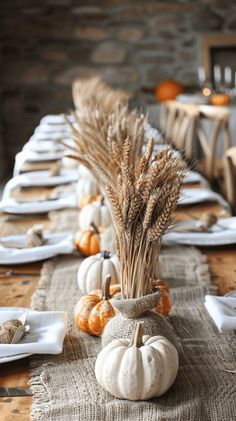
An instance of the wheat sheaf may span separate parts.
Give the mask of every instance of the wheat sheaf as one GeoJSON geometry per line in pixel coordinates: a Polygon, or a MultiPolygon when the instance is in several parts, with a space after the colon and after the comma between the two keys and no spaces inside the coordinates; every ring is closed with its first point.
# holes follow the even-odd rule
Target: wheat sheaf
{"type": "Polygon", "coordinates": [[[75,144],[71,156],[80,161],[90,169],[99,181],[109,205],[113,223],[114,236],[117,254],[120,262],[122,298],[136,298],[152,292],[152,283],[154,279],[163,235],[172,222],[173,215],[180,195],[182,184],[186,171],[186,164],[175,155],[172,149],[168,146],[158,152],[154,152],[154,141],[151,137],[147,142],[145,136],[145,118],[136,112],[131,112],[125,107],[116,107],[110,114],[103,112],[101,102],[99,113],[96,107],[92,110],[90,105],[82,118],[80,118],[77,126],[70,123],[75,144]]]}

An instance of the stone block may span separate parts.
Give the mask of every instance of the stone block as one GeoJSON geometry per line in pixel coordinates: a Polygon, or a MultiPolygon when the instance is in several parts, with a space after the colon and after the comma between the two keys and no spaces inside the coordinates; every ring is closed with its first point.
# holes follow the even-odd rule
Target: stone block
{"type": "Polygon", "coordinates": [[[98,41],[103,40],[109,38],[109,32],[108,32],[103,29],[98,27],[86,26],[83,26],[75,28],[75,36],[78,38],[93,41],[98,41]]]}
{"type": "Polygon", "coordinates": [[[93,67],[89,67],[81,65],[77,65],[79,66],[72,66],[56,75],[55,79],[53,80],[58,84],[63,85],[70,86],[73,81],[77,78],[86,78],[94,76],[99,74],[99,72],[93,67]]]}
{"type": "Polygon", "coordinates": [[[2,78],[4,83],[8,85],[17,85],[24,84],[22,85],[35,84],[40,84],[46,82],[48,78],[48,71],[46,67],[38,61],[38,62],[28,62],[27,63],[19,62],[15,62],[15,66],[12,66],[12,62],[10,65],[6,62],[4,62],[3,70],[3,74],[2,78]]]}
{"type": "Polygon", "coordinates": [[[47,46],[42,49],[41,54],[42,59],[47,60],[45,61],[59,62],[63,62],[65,61],[67,56],[65,51],[63,49],[54,47],[55,46],[47,46]]]}
{"type": "Polygon", "coordinates": [[[173,26],[177,26],[179,22],[180,16],[176,14],[167,13],[169,14],[164,13],[160,13],[158,14],[153,16],[148,19],[148,26],[152,29],[161,29],[170,27],[173,28],[173,26]]]}
{"type": "Polygon", "coordinates": [[[128,86],[128,85],[137,83],[139,79],[139,74],[135,68],[131,66],[120,66],[118,67],[106,67],[100,70],[100,73],[101,77],[109,83],[113,85],[117,85],[128,86]]]}
{"type": "Polygon", "coordinates": [[[124,47],[120,44],[116,42],[111,41],[107,41],[100,44],[98,46],[94,51],[91,56],[91,61],[95,63],[99,63],[103,64],[104,63],[122,63],[124,60],[126,55],[126,51],[124,47]]]}
{"type": "Polygon", "coordinates": [[[140,28],[128,26],[121,28],[118,32],[118,38],[122,40],[130,42],[134,42],[139,40],[143,37],[144,33],[144,31],[140,28]]]}

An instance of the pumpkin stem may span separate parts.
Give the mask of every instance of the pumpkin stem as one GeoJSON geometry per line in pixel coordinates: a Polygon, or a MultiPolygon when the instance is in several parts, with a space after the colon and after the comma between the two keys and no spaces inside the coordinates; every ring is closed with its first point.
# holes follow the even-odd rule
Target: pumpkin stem
{"type": "Polygon", "coordinates": [[[99,231],[96,225],[92,222],[91,222],[90,226],[91,226],[96,234],[99,234],[99,231]]]}
{"type": "Polygon", "coordinates": [[[130,346],[133,346],[139,348],[143,346],[144,345],[142,341],[143,333],[143,322],[138,322],[140,323],[137,323],[134,329],[133,335],[130,344],[130,346]]]}
{"type": "Polygon", "coordinates": [[[105,198],[106,197],[102,196],[100,201],[100,205],[103,206],[105,205],[104,200],[105,202],[105,198]]]}
{"type": "Polygon", "coordinates": [[[101,251],[101,258],[104,259],[109,259],[111,256],[110,252],[105,250],[103,251],[101,251]]]}
{"type": "Polygon", "coordinates": [[[107,275],[105,280],[102,286],[102,292],[103,300],[109,300],[111,298],[110,293],[110,287],[111,279],[111,275],[107,275]]]}

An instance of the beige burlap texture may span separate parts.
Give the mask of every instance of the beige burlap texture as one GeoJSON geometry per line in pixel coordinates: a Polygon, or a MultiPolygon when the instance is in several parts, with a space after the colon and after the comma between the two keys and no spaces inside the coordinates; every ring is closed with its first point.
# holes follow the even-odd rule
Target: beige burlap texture
{"type": "Polygon", "coordinates": [[[236,348],[236,336],[232,334],[219,334],[203,306],[204,294],[210,291],[208,265],[198,250],[188,247],[162,249],[160,260],[161,264],[161,277],[168,282],[173,296],[174,302],[168,321],[180,344],[180,366],[176,382],[164,396],[149,401],[135,402],[116,399],[97,384],[94,371],[96,357],[101,347],[101,339],[80,333],[74,328],[73,313],[75,304],[80,296],[76,280],[76,273],[81,261],[78,257],[59,257],[44,264],[38,288],[32,299],[32,307],[41,310],[67,310],[69,317],[69,329],[65,339],[63,354],[52,356],[32,356],[31,373],[31,385],[34,396],[33,401],[32,415],[35,421],[162,421],[234,421],[236,411],[236,376],[235,372],[236,348]]]}

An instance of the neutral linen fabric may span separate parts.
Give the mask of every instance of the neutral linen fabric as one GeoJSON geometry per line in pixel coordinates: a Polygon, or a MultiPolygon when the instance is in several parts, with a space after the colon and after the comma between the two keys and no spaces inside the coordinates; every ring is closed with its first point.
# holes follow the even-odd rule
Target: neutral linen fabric
{"type": "Polygon", "coordinates": [[[160,263],[160,277],[167,281],[172,293],[174,304],[169,317],[167,319],[180,343],[180,367],[176,381],[169,391],[162,397],[148,401],[134,402],[117,399],[102,389],[96,382],[94,371],[96,357],[101,347],[101,339],[77,332],[74,323],[74,307],[80,296],[77,285],[76,273],[82,259],[76,257],[56,258],[44,264],[38,288],[32,299],[32,308],[40,310],[60,310],[69,312],[69,332],[66,336],[62,354],[55,356],[32,356],[31,385],[34,395],[32,413],[34,421],[158,421],[229,421],[235,419],[236,407],[235,384],[236,336],[229,334],[220,334],[208,314],[204,306],[204,294],[214,292],[209,284],[209,271],[205,258],[194,248],[188,247],[162,248],[160,263]]]}
{"type": "Polygon", "coordinates": [[[221,297],[206,295],[205,300],[205,306],[215,323],[219,330],[223,332],[229,331],[236,330],[236,298],[232,297],[221,297]]]}

